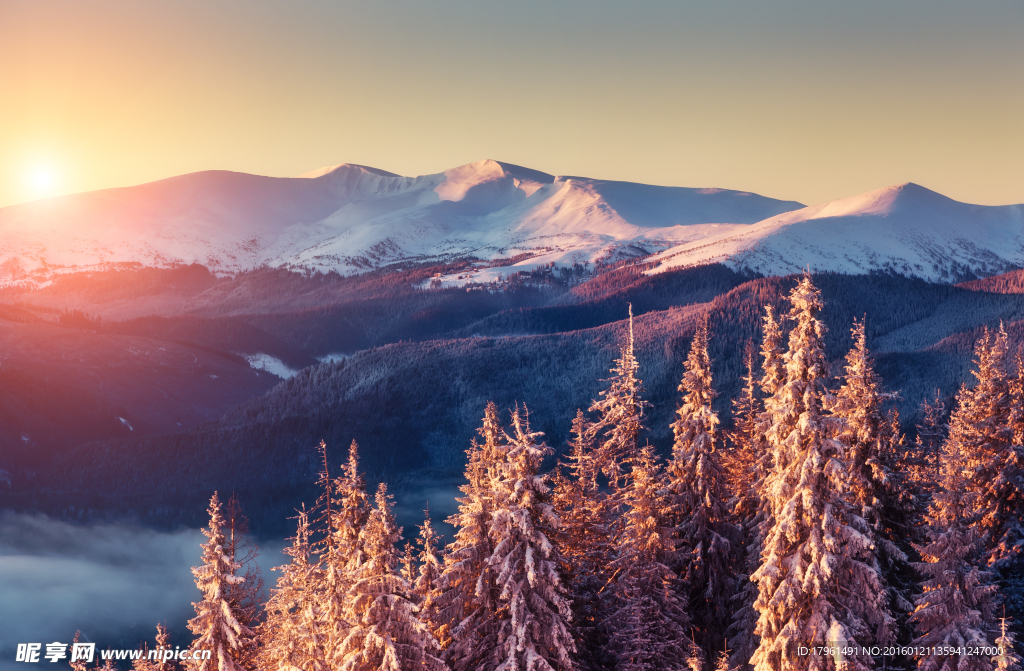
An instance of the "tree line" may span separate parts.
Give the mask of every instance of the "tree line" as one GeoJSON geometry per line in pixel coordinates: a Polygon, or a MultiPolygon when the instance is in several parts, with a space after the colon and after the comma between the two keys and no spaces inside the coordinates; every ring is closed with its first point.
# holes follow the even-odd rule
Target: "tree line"
{"type": "Polygon", "coordinates": [[[748,344],[741,393],[733,402],[733,428],[724,432],[715,411],[707,321],[697,330],[684,365],[671,455],[664,460],[644,438],[648,409],[630,330],[603,392],[573,422],[570,447],[552,472],[542,470],[551,450],[531,428],[526,407],[513,407],[507,426],[492,402],[469,449],[452,542],[443,545],[427,514],[415,546],[401,541],[386,483],[368,495],[354,441],[341,474],[330,478],[326,458],[320,476],[321,497],[312,508],[299,510],[289,558],[264,604],[251,576],[238,575],[244,562],[216,494],[211,501],[202,564],[193,570],[203,596],[190,623],[194,649],[213,650],[212,660],[190,662],[199,670],[299,669],[303,671],[661,671],[915,668],[925,671],[977,671],[1020,669],[1013,632],[1024,602],[1024,361],[1010,353],[1004,329],[985,331],[975,346],[975,384],[961,387],[947,426],[940,400],[926,403],[915,441],[907,441],[868,352],[865,320],[853,322],[853,344],[839,380],[831,380],[824,348],[821,295],[807,275],[790,291],[786,315],[764,310],[760,348],[748,344]]]}

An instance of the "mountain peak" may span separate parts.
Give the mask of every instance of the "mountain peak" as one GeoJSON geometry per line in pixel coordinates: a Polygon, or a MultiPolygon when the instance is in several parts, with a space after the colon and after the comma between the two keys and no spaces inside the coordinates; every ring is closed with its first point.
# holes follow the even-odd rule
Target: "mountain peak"
{"type": "Polygon", "coordinates": [[[889,186],[860,194],[827,202],[807,209],[811,216],[800,218],[810,218],[817,219],[835,217],[873,215],[888,215],[898,208],[910,207],[914,208],[942,206],[956,202],[943,195],[912,182],[906,182],[901,184],[889,186]]]}
{"type": "Polygon", "coordinates": [[[400,177],[397,174],[371,167],[357,164],[343,163],[331,166],[327,166],[299,175],[298,178],[305,179],[314,179],[338,172],[344,173],[354,171],[360,171],[375,175],[386,177],[400,177]]]}

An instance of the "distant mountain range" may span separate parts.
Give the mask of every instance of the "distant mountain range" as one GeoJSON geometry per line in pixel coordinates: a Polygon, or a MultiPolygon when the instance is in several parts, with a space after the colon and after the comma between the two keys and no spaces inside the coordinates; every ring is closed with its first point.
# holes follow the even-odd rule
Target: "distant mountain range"
{"type": "Polygon", "coordinates": [[[571,177],[560,177],[488,159],[425,177],[403,177],[372,168],[345,164],[286,179],[219,171],[194,173],[139,186],[84,193],[0,209],[0,279],[12,280],[39,270],[102,268],[129,261],[157,267],[196,262],[218,272],[235,272],[264,265],[309,268],[351,274],[395,264],[432,263],[467,257],[486,259],[531,258],[530,268],[553,261],[562,264],[637,256],[727,231],[800,207],[799,203],[728,190],[663,187],[571,177]]]}
{"type": "Polygon", "coordinates": [[[788,274],[806,269],[856,274],[882,270],[939,282],[956,282],[976,276],[987,276],[1019,268],[1024,264],[1024,205],[984,206],[961,203],[911,182],[774,216],[749,227],[682,244],[659,254],[657,270],[721,261],[734,268],[745,268],[767,276],[788,274]]]}
{"type": "Polygon", "coordinates": [[[487,159],[427,176],[404,177],[370,167],[346,164],[326,168],[295,178],[275,178],[223,171],[193,173],[143,185],[77,194],[0,209],[0,283],[46,280],[53,272],[104,269],[130,262],[158,268],[197,262],[221,274],[264,266],[335,271],[347,276],[382,268],[478,259],[474,267],[439,278],[444,286],[494,282],[514,272],[658,254],[654,271],[716,262],[770,276],[804,270],[860,273],[884,269],[935,281],[953,282],[1024,267],[1024,204],[993,207],[961,203],[910,183],[810,207],[740,191],[655,186],[551,174],[487,159]]]}

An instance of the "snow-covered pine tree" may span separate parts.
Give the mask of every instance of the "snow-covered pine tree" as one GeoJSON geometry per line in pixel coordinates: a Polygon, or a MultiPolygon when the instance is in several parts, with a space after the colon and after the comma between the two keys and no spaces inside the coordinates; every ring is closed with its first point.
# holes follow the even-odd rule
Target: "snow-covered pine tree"
{"type": "MultiPolygon", "coordinates": [[[[76,660],[72,658],[69,661],[69,665],[73,671],[87,671],[87,662],[83,660],[76,660]]],[[[77,630],[73,638],[73,644],[79,642],[81,638],[81,631],[77,630]]]]}
{"type": "Polygon", "coordinates": [[[998,498],[996,518],[1000,520],[1002,533],[989,555],[990,561],[999,574],[1001,590],[1007,608],[1017,626],[1024,620],[1024,354],[1019,349],[1014,356],[1012,373],[1008,381],[1008,391],[1010,398],[1009,427],[1012,433],[1011,446],[997,461],[1001,460],[999,482],[994,484],[993,489],[998,498]]]}
{"type": "Polygon", "coordinates": [[[335,480],[334,491],[338,498],[333,512],[334,518],[333,528],[334,540],[333,544],[339,553],[345,560],[349,570],[356,570],[363,561],[361,534],[363,527],[369,517],[371,508],[364,477],[359,471],[359,446],[354,439],[349,448],[347,463],[342,466],[342,475],[335,480]]]}
{"type": "MultiPolygon", "coordinates": [[[[745,434],[750,443],[751,464],[754,469],[747,491],[753,495],[756,506],[752,518],[744,515],[746,536],[745,553],[745,575],[738,576],[740,585],[734,598],[735,610],[728,632],[735,646],[729,662],[738,669],[750,669],[750,660],[761,642],[755,631],[759,613],[754,607],[759,592],[757,583],[750,578],[760,565],[763,542],[771,525],[771,505],[763,493],[766,479],[775,467],[774,452],[768,444],[765,434],[772,424],[772,416],[755,395],[753,355],[751,351],[747,357],[747,376],[744,380],[743,397],[749,397],[750,415],[745,434]]],[[[782,330],[771,306],[766,304],[763,319],[761,353],[763,358],[762,375],[756,383],[765,397],[773,397],[786,382],[786,372],[783,359],[782,330]]]]}
{"type": "Polygon", "coordinates": [[[1010,399],[1009,426],[1012,436],[1013,445],[1024,445],[1024,353],[1019,348],[1012,357],[1012,364],[1009,368],[1010,375],[1008,381],[1008,392],[1010,399]]]}
{"type": "Polygon", "coordinates": [[[335,551],[334,514],[334,493],[335,483],[331,476],[325,441],[321,440],[318,447],[321,465],[317,475],[316,485],[320,492],[311,512],[307,514],[310,557],[310,565],[306,580],[306,590],[309,595],[309,656],[312,664],[328,669],[329,653],[336,648],[344,629],[344,611],[342,601],[335,596],[346,589],[340,578],[343,568],[343,563],[335,551]],[[330,574],[331,584],[327,583],[330,574]]]}
{"type": "Polygon", "coordinates": [[[943,458],[941,487],[933,497],[928,518],[928,542],[920,549],[924,560],[916,566],[925,579],[922,584],[923,592],[916,599],[916,608],[911,616],[917,635],[912,645],[925,649],[938,648],[918,657],[918,671],[989,671],[995,667],[988,657],[960,652],[966,647],[991,646],[995,624],[995,609],[998,593],[990,572],[979,567],[984,558],[984,538],[971,523],[975,516],[977,494],[968,490],[964,459],[954,446],[948,443],[943,458]]]}
{"type": "Polygon", "coordinates": [[[311,580],[315,566],[311,560],[310,523],[304,507],[298,514],[297,530],[291,546],[282,551],[291,558],[291,563],[271,569],[282,572],[265,607],[266,619],[258,629],[259,647],[258,668],[278,669],[286,667],[292,667],[308,671],[326,671],[325,654],[318,636],[318,608],[311,580]]]}
{"type": "Polygon", "coordinates": [[[704,650],[695,642],[691,642],[688,653],[687,664],[689,671],[705,671],[706,656],[704,650]]]}
{"type": "MultiPolygon", "coordinates": [[[[414,585],[416,580],[418,569],[416,562],[416,558],[412,542],[406,541],[401,559],[401,574],[403,579],[410,585],[414,585]]],[[[414,590],[409,597],[419,606],[418,594],[414,590]]]]}
{"type": "Polygon", "coordinates": [[[731,613],[729,604],[736,587],[732,566],[735,558],[733,542],[740,542],[740,531],[728,520],[729,514],[725,499],[725,477],[716,453],[715,433],[719,420],[711,405],[715,397],[708,346],[708,330],[706,316],[697,330],[684,366],[685,372],[678,389],[684,395],[672,427],[674,435],[672,458],[666,467],[664,499],[667,525],[672,528],[676,546],[677,566],[681,579],[681,588],[698,646],[703,650],[703,659],[710,659],[721,646],[731,613]]]}
{"type": "Polygon", "coordinates": [[[720,650],[716,659],[715,671],[734,671],[731,661],[731,653],[727,647],[721,651],[720,650]]]}
{"type": "Polygon", "coordinates": [[[830,437],[843,431],[843,421],[822,414],[827,366],[822,341],[826,326],[817,318],[823,306],[819,292],[806,274],[788,296],[791,306],[788,317],[794,323],[785,357],[786,381],[766,403],[766,412],[772,422],[766,433],[775,461],[762,492],[771,505],[771,526],[763,542],[761,567],[752,575],[760,590],[754,606],[760,615],[755,633],[761,638],[751,661],[757,671],[843,668],[851,671],[873,667],[870,656],[849,656],[840,661],[831,657],[797,654],[797,646],[854,645],[891,642],[893,623],[886,607],[886,595],[872,545],[870,527],[843,496],[848,487],[849,475],[844,444],[830,437]]]}
{"type": "Polygon", "coordinates": [[[862,516],[879,532],[882,528],[882,520],[886,513],[884,509],[892,475],[890,466],[882,462],[882,455],[886,450],[885,442],[893,440],[882,407],[885,402],[896,398],[897,394],[881,392],[881,379],[874,370],[874,365],[867,348],[866,321],[854,321],[852,332],[854,345],[846,356],[844,381],[830,409],[834,415],[845,420],[845,429],[842,436],[848,446],[847,455],[854,503],[860,506],[862,516]]]}
{"type": "MultiPolygon", "coordinates": [[[[264,582],[257,559],[259,555],[258,548],[249,536],[249,522],[242,509],[241,504],[236,494],[232,494],[224,508],[226,544],[225,552],[230,561],[240,564],[239,574],[244,578],[243,582],[229,586],[227,599],[237,614],[240,624],[254,631],[260,625],[264,612],[263,594],[264,582]]],[[[245,641],[235,660],[244,668],[256,668],[257,642],[255,638],[245,641]]]]}
{"type": "Polygon", "coordinates": [[[621,354],[611,371],[612,377],[607,380],[609,387],[600,393],[601,398],[592,402],[589,411],[597,414],[597,419],[589,425],[587,438],[594,441],[593,459],[595,465],[607,478],[613,493],[617,491],[625,474],[623,467],[624,461],[634,458],[640,449],[640,435],[646,430],[643,423],[645,410],[652,405],[643,399],[643,382],[638,378],[639,365],[635,355],[632,308],[630,304],[627,343],[620,349],[621,354]]]}
{"type": "Polygon", "coordinates": [[[155,649],[160,654],[155,666],[156,671],[172,671],[177,665],[172,661],[163,659],[163,651],[172,649],[170,642],[170,636],[167,627],[163,624],[156,624],[157,633],[155,639],[156,644],[155,649]]]}
{"type": "Polygon", "coordinates": [[[447,671],[447,667],[440,658],[437,642],[419,615],[419,609],[410,599],[412,588],[399,572],[400,557],[396,545],[401,537],[401,528],[397,527],[391,510],[393,505],[385,483],[380,483],[376,494],[375,505],[360,533],[361,548],[366,557],[353,574],[354,581],[348,595],[351,624],[334,657],[332,667],[345,671],[447,671]]]}
{"type": "Polygon", "coordinates": [[[561,521],[557,534],[557,539],[563,563],[561,571],[564,576],[572,605],[574,630],[577,637],[578,662],[581,668],[593,671],[612,668],[613,661],[605,649],[605,636],[599,625],[607,616],[604,607],[608,603],[602,598],[604,588],[612,576],[608,560],[612,553],[609,536],[611,522],[610,501],[606,492],[602,492],[597,481],[598,472],[593,455],[593,442],[588,436],[588,421],[579,409],[573,421],[569,452],[553,478],[552,504],[561,521]]]}
{"type": "Polygon", "coordinates": [[[916,425],[917,437],[915,443],[918,463],[913,464],[911,474],[929,496],[939,478],[942,446],[946,436],[943,420],[946,408],[941,396],[940,390],[936,388],[934,399],[925,399],[920,405],[921,421],[916,425]]]}
{"type": "Polygon", "coordinates": [[[771,306],[765,305],[765,315],[762,320],[763,326],[763,334],[761,350],[763,375],[760,381],[760,388],[765,397],[772,397],[786,384],[787,378],[786,365],[784,360],[785,348],[783,344],[782,323],[777,319],[771,306]]]}
{"type": "Polygon", "coordinates": [[[495,575],[488,563],[493,547],[489,533],[494,506],[495,468],[504,459],[507,448],[496,405],[490,401],[486,407],[482,425],[478,432],[483,440],[482,444],[474,439],[467,453],[466,484],[459,488],[464,496],[457,498],[460,510],[446,521],[457,528],[453,542],[446,547],[444,569],[438,583],[439,596],[436,601],[440,623],[437,634],[444,649],[446,660],[455,671],[478,671],[483,655],[495,646],[498,593],[495,587],[495,575]]]}
{"type": "Polygon", "coordinates": [[[949,448],[959,454],[968,473],[966,485],[975,496],[978,516],[977,522],[988,537],[991,550],[1003,535],[1003,518],[1005,498],[998,485],[1006,458],[1012,453],[1012,430],[1010,426],[1010,407],[1009,382],[1006,369],[1007,339],[1005,331],[991,332],[986,328],[975,346],[974,360],[976,384],[971,388],[964,384],[957,396],[957,404],[950,419],[949,448]]]}
{"type": "Polygon", "coordinates": [[[333,482],[333,493],[336,497],[330,510],[329,542],[320,562],[319,573],[321,577],[322,592],[319,601],[321,632],[324,641],[326,662],[330,665],[339,658],[341,645],[347,636],[353,618],[349,602],[349,594],[356,575],[367,558],[363,545],[363,528],[370,518],[371,508],[364,478],[359,471],[358,445],[354,439],[350,445],[347,463],[342,466],[342,472],[333,482]]]}
{"type": "Polygon", "coordinates": [[[958,395],[957,404],[950,421],[949,445],[962,457],[968,476],[966,486],[974,494],[978,526],[986,536],[987,562],[998,571],[1011,615],[1016,619],[1024,615],[1024,524],[1024,447],[1013,444],[1015,428],[1012,423],[1016,413],[1011,404],[1011,383],[1007,370],[1007,336],[1002,327],[996,332],[985,331],[975,347],[976,385],[970,389],[964,386],[958,395]]]}
{"type": "Polygon", "coordinates": [[[722,466],[726,476],[727,489],[734,495],[730,502],[733,518],[748,538],[755,526],[760,506],[759,485],[764,476],[765,464],[761,462],[766,451],[763,436],[757,432],[757,418],[762,410],[757,381],[755,351],[752,341],[748,341],[744,350],[745,375],[741,376],[740,396],[732,401],[733,427],[725,436],[728,449],[722,453],[722,466]]]}
{"type": "Polygon", "coordinates": [[[438,546],[440,538],[432,526],[429,510],[424,510],[424,523],[419,528],[419,536],[417,542],[419,546],[419,571],[413,586],[413,592],[421,610],[421,618],[427,625],[430,632],[436,636],[436,632],[439,627],[439,619],[436,602],[439,596],[439,586],[442,569],[441,559],[437,555],[438,546]]]}
{"type": "Polygon", "coordinates": [[[493,651],[476,671],[573,671],[578,668],[575,659],[576,649],[570,626],[571,609],[558,573],[560,558],[550,538],[558,530],[559,520],[550,503],[550,490],[546,476],[539,474],[541,462],[552,449],[536,440],[544,434],[531,431],[525,406],[521,412],[517,405],[512,414],[512,434],[507,437],[508,448],[503,451],[494,482],[496,497],[488,533],[494,548],[487,562],[494,575],[499,598],[496,615],[497,627],[493,651]]]}
{"type": "Polygon", "coordinates": [[[995,644],[999,649],[999,654],[993,660],[996,664],[997,671],[1020,671],[1021,667],[1021,658],[1015,653],[1015,635],[1007,628],[1007,621],[1006,617],[1001,617],[1000,637],[995,640],[995,644]]]}
{"type": "Polygon", "coordinates": [[[202,566],[191,568],[196,584],[203,597],[201,601],[192,603],[197,615],[188,622],[189,631],[197,635],[190,647],[190,651],[211,651],[211,658],[190,661],[189,666],[199,671],[246,671],[236,659],[244,644],[254,633],[239,622],[237,610],[228,602],[229,586],[240,583],[245,579],[235,574],[241,564],[230,560],[225,551],[224,518],[216,491],[211,498],[208,510],[210,517],[208,528],[201,531],[209,540],[203,544],[202,566]]]}
{"type": "MultiPolygon", "coordinates": [[[[150,651],[147,643],[143,648],[143,655],[138,659],[132,661],[132,671],[170,671],[176,667],[176,663],[171,660],[163,660],[163,650],[172,650],[168,629],[162,624],[157,624],[156,644],[153,650],[156,652],[155,659],[150,659],[150,651]]],[[[85,664],[71,663],[72,668],[76,671],[85,671],[85,664]]],[[[75,643],[79,640],[80,634],[76,634],[75,643]]]]}
{"type": "MultiPolygon", "coordinates": [[[[844,381],[830,406],[831,413],[845,421],[845,427],[840,437],[848,447],[846,460],[849,470],[849,485],[856,511],[871,527],[874,549],[888,594],[888,608],[894,616],[896,642],[906,645],[914,635],[907,619],[911,610],[917,578],[910,564],[909,553],[915,553],[911,543],[920,539],[909,533],[916,527],[911,516],[915,502],[903,470],[898,467],[904,453],[897,416],[884,413],[883,403],[897,399],[899,394],[883,392],[867,346],[866,320],[855,321],[852,330],[853,346],[846,356],[844,381]]],[[[899,657],[887,660],[889,665],[907,661],[899,657]]]]}
{"type": "Polygon", "coordinates": [[[604,625],[610,649],[616,660],[615,671],[682,671],[687,668],[692,641],[687,634],[690,625],[684,601],[678,588],[679,578],[669,567],[675,552],[671,531],[664,523],[665,506],[661,473],[653,448],[647,444],[631,461],[623,492],[626,506],[622,533],[616,539],[616,553],[613,561],[614,581],[610,586],[614,607],[610,616],[604,625]]]}

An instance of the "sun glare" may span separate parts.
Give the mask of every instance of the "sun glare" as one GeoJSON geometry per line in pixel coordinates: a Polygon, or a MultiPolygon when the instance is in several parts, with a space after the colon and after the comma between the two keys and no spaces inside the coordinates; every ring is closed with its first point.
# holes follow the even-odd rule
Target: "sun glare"
{"type": "Polygon", "coordinates": [[[52,166],[39,164],[30,167],[26,174],[26,185],[30,196],[34,199],[46,198],[55,195],[57,191],[57,177],[56,172],[52,166]]]}

